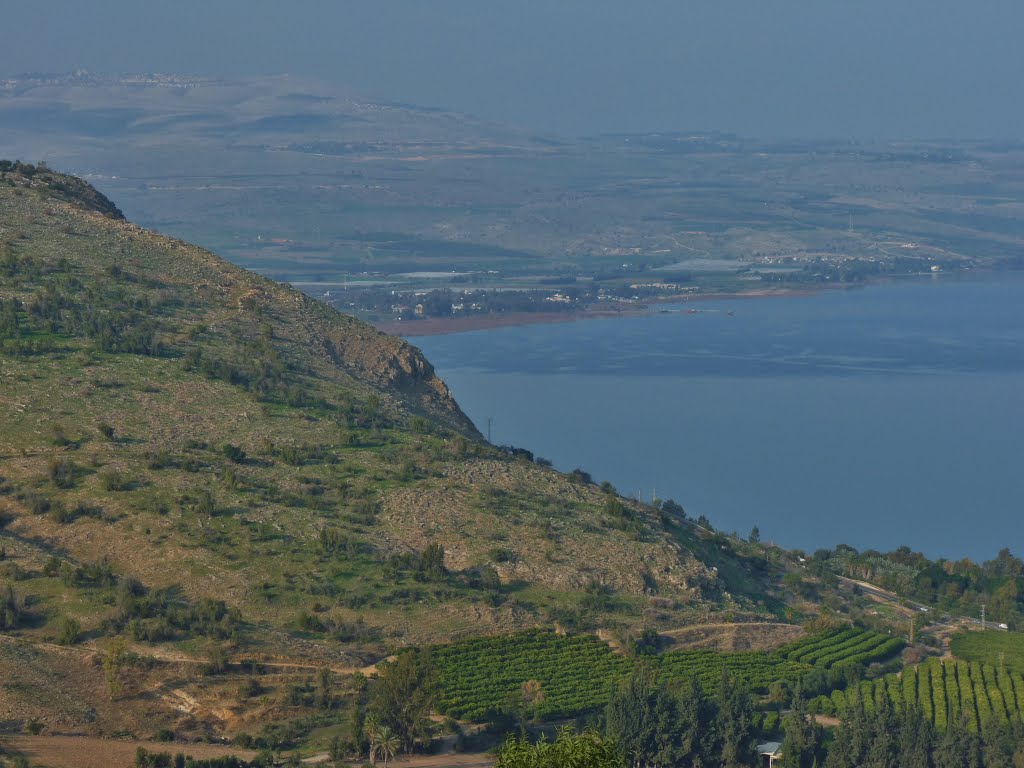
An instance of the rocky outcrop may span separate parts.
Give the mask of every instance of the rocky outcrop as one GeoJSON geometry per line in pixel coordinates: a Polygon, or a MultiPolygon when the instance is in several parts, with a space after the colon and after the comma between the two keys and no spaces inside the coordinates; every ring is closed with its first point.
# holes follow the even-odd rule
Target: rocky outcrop
{"type": "Polygon", "coordinates": [[[58,173],[51,170],[44,164],[34,165],[27,163],[0,160],[0,183],[36,189],[48,197],[59,199],[82,209],[100,214],[113,220],[123,220],[124,216],[114,203],[88,183],[77,177],[58,173]]]}
{"type": "Polygon", "coordinates": [[[312,339],[333,362],[354,377],[372,385],[386,394],[399,400],[409,409],[437,419],[474,438],[481,438],[477,429],[456,403],[447,386],[437,375],[433,367],[418,348],[400,338],[387,335],[354,318],[340,314],[317,301],[300,294],[304,310],[308,317],[317,317],[318,323],[306,325],[312,339]]]}

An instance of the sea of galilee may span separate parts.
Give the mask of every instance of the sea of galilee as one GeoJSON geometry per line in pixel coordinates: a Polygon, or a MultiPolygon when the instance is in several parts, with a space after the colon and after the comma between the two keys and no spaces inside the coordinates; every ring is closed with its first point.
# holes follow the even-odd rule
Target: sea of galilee
{"type": "Polygon", "coordinates": [[[1019,470],[1024,420],[1018,397],[1024,386],[1024,274],[1003,272],[902,280],[869,288],[758,300],[723,299],[689,306],[699,310],[486,330],[414,339],[436,366],[462,406],[483,432],[490,418],[493,442],[527,448],[566,471],[578,466],[628,494],[676,499],[693,516],[706,515],[716,527],[746,535],[753,526],[783,546],[813,548],[840,543],[884,549],[907,543],[933,556],[988,558],[1004,546],[1019,547],[1018,515],[1024,480],[1019,470]]]}

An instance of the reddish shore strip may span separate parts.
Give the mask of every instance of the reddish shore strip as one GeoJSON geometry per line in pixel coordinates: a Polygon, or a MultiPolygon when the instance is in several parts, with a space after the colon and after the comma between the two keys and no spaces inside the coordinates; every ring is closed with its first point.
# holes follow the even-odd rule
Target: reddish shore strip
{"type": "MultiPolygon", "coordinates": [[[[651,312],[648,304],[626,304],[610,306],[606,305],[577,312],[518,312],[471,315],[403,321],[375,322],[374,327],[383,332],[393,335],[407,337],[432,336],[505,327],[570,322],[591,319],[630,316],[651,312]]],[[[652,303],[663,304],[694,303],[708,301],[808,295],[817,291],[790,289],[771,289],[729,294],[703,294],[694,296],[658,298],[652,303]]]]}

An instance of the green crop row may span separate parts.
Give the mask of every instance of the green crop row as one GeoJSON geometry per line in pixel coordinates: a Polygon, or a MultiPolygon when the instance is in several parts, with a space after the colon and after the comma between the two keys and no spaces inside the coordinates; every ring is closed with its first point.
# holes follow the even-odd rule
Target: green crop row
{"type": "Polygon", "coordinates": [[[865,665],[891,657],[900,651],[904,645],[903,640],[873,631],[848,627],[830,631],[786,645],[777,650],[773,655],[789,660],[828,668],[840,664],[860,663],[865,665]]]}
{"type": "Polygon", "coordinates": [[[814,701],[817,710],[844,716],[852,707],[863,706],[866,711],[873,711],[885,697],[898,708],[913,706],[919,708],[923,715],[941,731],[951,723],[964,719],[970,729],[976,731],[993,719],[999,722],[1021,721],[1024,710],[1024,677],[1020,673],[975,662],[947,661],[932,658],[915,667],[907,667],[900,673],[866,681],[846,690],[837,690],[814,701]]]}
{"type": "Polygon", "coordinates": [[[853,637],[860,635],[863,631],[851,626],[825,632],[784,645],[775,651],[775,655],[799,662],[805,656],[822,648],[831,647],[840,644],[853,637]]]}
{"type": "MultiPolygon", "coordinates": [[[[524,682],[535,680],[540,683],[543,698],[536,708],[537,715],[547,718],[569,716],[603,707],[615,688],[629,673],[635,662],[625,656],[616,654],[604,643],[590,635],[560,635],[550,632],[532,631],[510,635],[475,639],[431,649],[433,659],[439,671],[442,691],[440,710],[450,716],[474,720],[486,718],[490,713],[509,708],[519,696],[524,682]]],[[[744,681],[755,691],[764,692],[777,680],[793,682],[811,670],[810,666],[773,654],[761,652],[723,653],[705,649],[694,649],[657,654],[646,659],[660,678],[667,681],[682,681],[695,676],[707,690],[715,690],[725,670],[744,681]]]]}

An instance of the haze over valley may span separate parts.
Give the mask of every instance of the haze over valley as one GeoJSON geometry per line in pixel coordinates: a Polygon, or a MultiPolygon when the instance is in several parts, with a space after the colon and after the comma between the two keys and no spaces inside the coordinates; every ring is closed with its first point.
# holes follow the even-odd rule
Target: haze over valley
{"type": "Polygon", "coordinates": [[[0,768],[247,768],[301,765],[493,768],[994,767],[1024,766],[1024,567],[1020,518],[1024,364],[1024,104],[1019,92],[1021,8],[999,1],[981,11],[960,1],[836,4],[520,3],[502,7],[463,1],[142,4],[55,2],[5,8],[6,39],[0,50],[0,768]]]}

